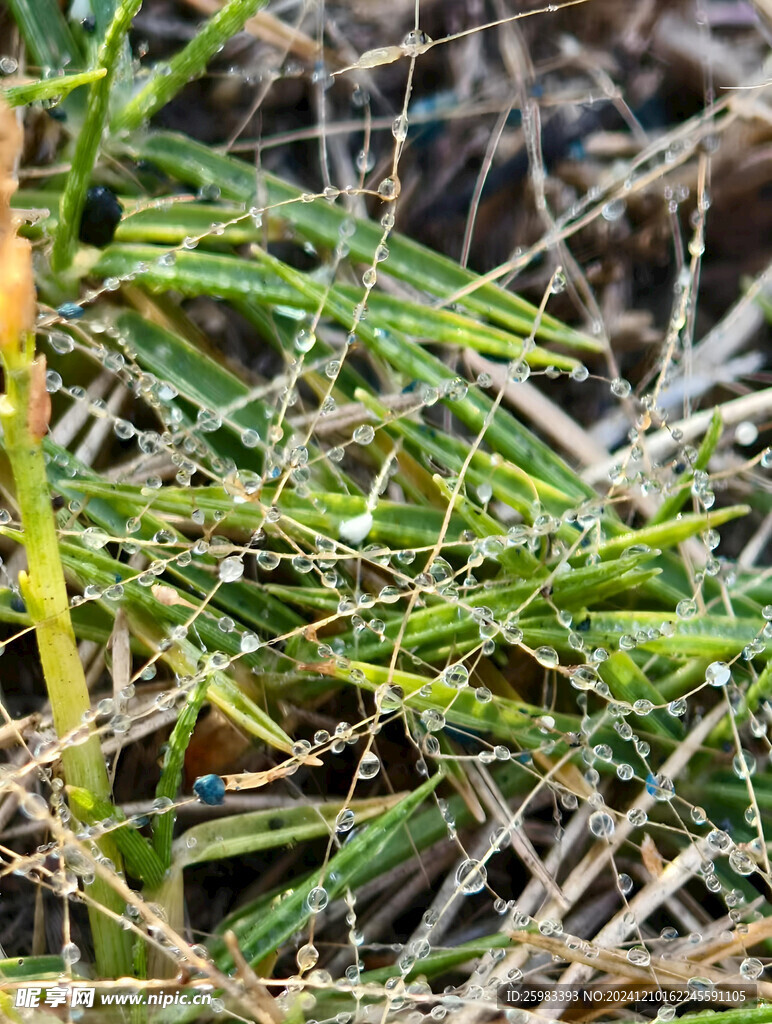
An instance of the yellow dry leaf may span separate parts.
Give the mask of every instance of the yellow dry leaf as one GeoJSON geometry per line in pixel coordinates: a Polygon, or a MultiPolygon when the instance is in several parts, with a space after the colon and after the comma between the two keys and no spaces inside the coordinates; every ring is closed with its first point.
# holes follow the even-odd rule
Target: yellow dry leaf
{"type": "Polygon", "coordinates": [[[657,878],[663,873],[665,865],[662,856],[659,852],[653,840],[649,834],[645,834],[641,846],[642,861],[646,869],[653,878],[657,878]]]}

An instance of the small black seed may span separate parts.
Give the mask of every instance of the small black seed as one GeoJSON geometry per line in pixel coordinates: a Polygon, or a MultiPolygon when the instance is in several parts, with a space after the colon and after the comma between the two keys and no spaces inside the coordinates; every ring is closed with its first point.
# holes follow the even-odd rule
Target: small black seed
{"type": "Polygon", "coordinates": [[[111,242],[122,214],[123,208],[112,191],[104,186],[94,186],[88,190],[81,219],[79,235],[81,242],[98,247],[103,247],[111,242]]]}

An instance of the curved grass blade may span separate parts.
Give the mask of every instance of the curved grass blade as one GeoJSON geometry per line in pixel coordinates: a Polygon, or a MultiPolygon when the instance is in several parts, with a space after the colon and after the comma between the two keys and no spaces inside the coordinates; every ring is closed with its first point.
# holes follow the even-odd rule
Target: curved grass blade
{"type": "MultiPolygon", "coordinates": [[[[89,71],[31,82],[0,89],[0,96],[12,107],[25,105],[40,101],[66,97],[71,91],[83,85],[90,84],[105,76],[107,72],[105,68],[97,68],[89,71]]],[[[18,197],[14,205],[26,205],[18,197]]]]}

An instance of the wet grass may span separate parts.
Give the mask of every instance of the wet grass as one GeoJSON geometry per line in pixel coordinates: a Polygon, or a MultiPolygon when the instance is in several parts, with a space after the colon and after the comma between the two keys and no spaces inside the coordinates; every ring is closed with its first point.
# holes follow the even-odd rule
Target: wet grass
{"type": "MultiPolygon", "coordinates": [[[[771,451],[759,439],[770,397],[758,386],[736,399],[705,391],[701,419],[668,413],[668,384],[692,380],[691,342],[708,208],[706,123],[727,134],[746,112],[726,97],[635,151],[560,213],[549,212],[533,119],[523,118],[536,206],[549,221],[535,242],[483,275],[411,238],[410,191],[401,180],[411,86],[436,51],[518,30],[517,17],[432,41],[414,24],[403,40],[308,71],[362,91],[361,75],[402,74],[392,151],[371,176],[367,108],[362,158],[344,154],[357,184],[333,186],[328,155],[318,187],[163,126],[157,118],[191,78],[199,77],[245,23],[266,45],[301,49],[306,39],[247,0],[231,0],[149,73],[132,54],[138,3],[94,0],[94,25],[68,23],[55,4],[10,0],[26,64],[67,74],[9,75],[2,93],[31,129],[53,102],[63,128],[52,165],[31,159],[12,198],[19,232],[33,242],[38,315],[4,342],[2,517],[4,664],[34,635],[41,663],[3,676],[2,885],[25,921],[24,940],[4,933],[2,1013],[17,1021],[16,990],[95,984],[100,994],[173,988],[215,994],[207,1013],[257,1021],[460,1017],[469,1022],[500,1013],[520,1024],[526,1011],[496,1008],[497,987],[508,980],[681,990],[762,981],[771,933],[767,840],[772,583],[762,561],[771,451]],[[670,315],[659,337],[656,364],[628,381],[604,322],[568,314],[566,293],[597,301],[566,241],[661,189],[685,165],[699,182],[670,315]],[[123,212],[114,237],[96,249],[80,239],[84,208],[99,220],[93,184],[114,190],[123,212]],[[17,379],[45,354],[51,422],[28,437],[36,403],[17,379]],[[243,885],[210,901],[204,865],[240,863],[243,885]],[[602,387],[601,421],[594,436],[582,408],[582,388],[602,387]],[[507,274],[542,268],[528,298],[509,287],[507,274]],[[623,409],[627,446],[597,440],[623,409]],[[41,579],[56,580],[59,605],[37,599],[41,579]]],[[[201,1007],[131,1008],[124,1019],[201,1020],[201,1007]]],[[[721,1024],[768,1019],[753,998],[746,1007],[717,1009],[721,1024]]],[[[4,325],[14,296],[0,283],[4,325]]],[[[10,177],[18,158],[9,142],[3,156],[10,177]]]]}

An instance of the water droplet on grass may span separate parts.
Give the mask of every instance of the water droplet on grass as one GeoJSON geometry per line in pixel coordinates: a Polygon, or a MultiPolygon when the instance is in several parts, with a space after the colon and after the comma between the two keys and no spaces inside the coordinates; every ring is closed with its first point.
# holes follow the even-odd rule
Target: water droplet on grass
{"type": "Polygon", "coordinates": [[[692,619],[697,613],[697,605],[695,601],[691,599],[683,599],[676,606],[676,613],[679,618],[684,619],[692,619]]]}
{"type": "Polygon", "coordinates": [[[345,808],[340,811],[336,817],[335,824],[336,831],[344,833],[350,831],[355,823],[355,813],[349,808],[345,808]]]}
{"type": "Polygon", "coordinates": [[[743,750],[733,758],[733,769],[735,773],[739,778],[744,779],[748,778],[755,774],[757,765],[755,756],[747,750],[743,750]]]}
{"type": "Polygon", "coordinates": [[[460,864],[455,875],[456,883],[461,893],[465,895],[475,894],[483,890],[487,882],[487,871],[484,865],[473,859],[467,859],[460,864]]]}
{"type": "Polygon", "coordinates": [[[747,957],[740,963],[739,971],[742,977],[751,980],[757,980],[763,972],[764,968],[762,961],[754,957],[747,957]]]}
{"type": "Polygon", "coordinates": [[[559,662],[558,654],[554,648],[549,646],[540,646],[534,652],[534,658],[543,666],[549,668],[554,668],[558,666],[559,662]]]}
{"type": "Polygon", "coordinates": [[[651,958],[649,953],[644,947],[633,947],[627,951],[627,960],[632,964],[639,966],[648,966],[651,958]]]}
{"type": "Polygon", "coordinates": [[[220,562],[218,569],[218,577],[223,582],[233,582],[239,580],[243,576],[244,570],[244,565],[242,559],[236,556],[232,556],[224,559],[220,562]]]}
{"type": "Polygon", "coordinates": [[[274,571],[280,564],[280,556],[274,552],[265,550],[259,552],[256,560],[259,567],[260,568],[265,571],[274,571]]]}
{"type": "Polygon", "coordinates": [[[400,184],[399,179],[395,176],[389,176],[382,180],[379,185],[377,190],[379,195],[385,199],[394,199],[398,197],[400,190],[400,184]]]}
{"type": "Polygon", "coordinates": [[[323,910],[328,905],[329,897],[325,888],[318,886],[310,890],[306,898],[306,906],[311,913],[317,913],[323,910]]]}
{"type": "Polygon", "coordinates": [[[706,682],[715,687],[723,687],[731,680],[731,671],[725,662],[712,662],[707,668],[705,675],[706,682]]]}
{"type": "Polygon", "coordinates": [[[609,838],[614,834],[615,828],[615,823],[613,818],[609,813],[599,810],[591,814],[588,822],[590,830],[597,838],[609,838]]]}
{"type": "Polygon", "coordinates": [[[308,943],[301,946],[298,950],[296,955],[296,959],[299,970],[306,971],[313,969],[318,961],[319,957],[318,951],[314,945],[308,943]]]}
{"type": "Polygon", "coordinates": [[[354,441],[358,444],[364,446],[368,445],[373,441],[375,432],[373,427],[368,424],[363,424],[355,429],[352,436],[354,441]]]}
{"type": "Polygon", "coordinates": [[[368,750],[363,756],[359,764],[357,775],[361,779],[369,779],[373,778],[379,773],[381,765],[380,761],[377,755],[368,750]]]}

